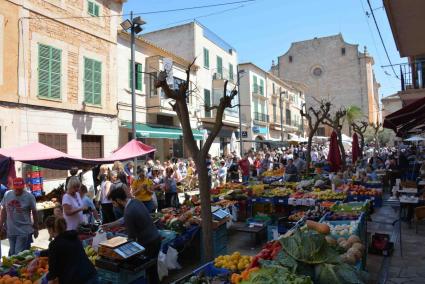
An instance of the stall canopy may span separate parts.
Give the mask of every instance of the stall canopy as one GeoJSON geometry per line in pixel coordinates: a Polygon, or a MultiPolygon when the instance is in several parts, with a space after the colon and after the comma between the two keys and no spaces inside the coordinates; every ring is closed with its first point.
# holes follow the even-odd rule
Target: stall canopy
{"type": "Polygon", "coordinates": [[[157,150],[156,149],[141,142],[133,139],[129,142],[123,146],[115,150],[110,156],[103,159],[98,159],[98,161],[100,161],[104,163],[108,163],[116,161],[123,161],[128,160],[148,154],[153,152],[157,150]]]}
{"type": "Polygon", "coordinates": [[[97,161],[88,159],[77,158],[40,143],[36,142],[23,146],[8,148],[0,148],[0,163],[3,163],[9,159],[22,162],[33,165],[39,166],[45,168],[65,170],[75,166],[81,168],[87,166],[99,164],[97,161]]]}
{"type": "Polygon", "coordinates": [[[391,129],[396,132],[397,136],[401,137],[405,135],[410,132],[419,132],[425,130],[425,98],[417,100],[395,112],[392,113],[385,118],[383,125],[383,127],[391,129]]]}
{"type": "MultiPolygon", "coordinates": [[[[155,138],[176,139],[181,139],[183,135],[181,128],[171,127],[137,123],[136,126],[136,136],[139,138],[155,138]]],[[[202,130],[192,129],[193,135],[196,140],[204,140],[204,134],[202,130]]],[[[132,127],[130,122],[124,122],[123,125],[125,127],[131,129],[132,127]]]]}

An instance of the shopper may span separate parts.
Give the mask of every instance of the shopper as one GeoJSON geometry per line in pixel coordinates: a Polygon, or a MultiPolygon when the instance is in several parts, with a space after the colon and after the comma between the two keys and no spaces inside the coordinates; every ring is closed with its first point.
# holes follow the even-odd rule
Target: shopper
{"type": "Polygon", "coordinates": [[[220,166],[218,170],[218,175],[217,173],[218,180],[220,185],[224,185],[226,183],[227,171],[227,167],[225,165],[225,161],[223,160],[220,161],[220,166]]]}
{"type": "Polygon", "coordinates": [[[300,158],[298,153],[294,153],[293,156],[293,163],[296,168],[297,168],[297,172],[300,173],[304,172],[306,169],[306,162],[301,158],[300,158]]]}
{"type": "Polygon", "coordinates": [[[146,173],[145,169],[141,169],[139,173],[139,177],[138,179],[133,181],[131,185],[131,189],[134,197],[138,200],[144,203],[144,204],[148,210],[149,213],[153,213],[155,209],[154,203],[152,199],[152,194],[154,193],[152,180],[151,180],[146,177],[146,173]]]}
{"type": "Polygon", "coordinates": [[[66,189],[70,178],[74,176],[77,176],[79,170],[78,167],[72,167],[69,172],[70,172],[70,176],[67,177],[65,183],[65,189],[66,189]]]}
{"type": "Polygon", "coordinates": [[[47,275],[47,279],[49,283],[70,284],[80,283],[83,284],[94,284],[98,283],[97,278],[97,273],[95,268],[88,258],[76,231],[74,230],[68,231],[65,219],[59,217],[49,216],[46,220],[45,224],[50,236],[53,240],[51,241],[47,252],[49,267],[49,271],[47,275]]]}
{"type": "Polygon", "coordinates": [[[62,203],[64,216],[67,224],[67,230],[76,230],[80,224],[84,221],[83,215],[83,211],[88,209],[83,204],[79,192],[81,185],[80,180],[76,177],[71,177],[68,184],[67,190],[62,199],[62,203]]]}
{"type": "Polygon", "coordinates": [[[87,207],[87,211],[83,211],[83,215],[84,223],[90,224],[93,225],[95,220],[97,221],[100,220],[99,215],[93,202],[92,199],[87,196],[88,189],[85,185],[81,185],[79,193],[82,200],[83,206],[87,207]]]}
{"type": "Polygon", "coordinates": [[[88,166],[84,168],[80,174],[80,180],[82,185],[85,185],[88,191],[87,194],[88,198],[93,199],[95,195],[94,181],[93,176],[93,172],[90,166],[88,166]]]}
{"type": "Polygon", "coordinates": [[[116,161],[113,166],[112,169],[112,170],[117,172],[117,176],[120,181],[124,184],[128,185],[127,175],[126,174],[124,170],[124,167],[122,163],[118,161],[116,161]]]}
{"type": "Polygon", "coordinates": [[[298,171],[294,164],[292,159],[288,159],[287,162],[286,168],[285,169],[284,180],[290,182],[297,182],[298,180],[298,171]]]}
{"type": "Polygon", "coordinates": [[[236,157],[234,157],[232,161],[232,163],[229,168],[229,177],[231,182],[239,182],[239,171],[238,158],[236,157]]]}
{"type": "Polygon", "coordinates": [[[171,168],[167,168],[166,171],[166,175],[164,179],[164,183],[165,201],[165,206],[168,207],[173,207],[177,208],[179,204],[177,193],[177,186],[176,181],[173,177],[173,169],[171,168]]]}
{"type": "Polygon", "coordinates": [[[29,249],[32,242],[32,236],[37,239],[38,235],[38,216],[36,208],[36,201],[34,196],[25,190],[25,184],[23,178],[14,178],[12,184],[13,189],[6,192],[1,203],[2,207],[0,217],[0,231],[4,231],[5,225],[7,228],[7,237],[10,245],[9,256],[17,254],[25,250],[29,249]],[[31,219],[31,214],[33,217],[33,222],[31,219]]]}
{"type": "Polygon", "coordinates": [[[242,182],[248,182],[250,175],[250,168],[249,155],[250,154],[246,153],[243,158],[239,162],[239,166],[242,176],[242,182]]]}
{"type": "Polygon", "coordinates": [[[102,218],[102,222],[103,224],[112,222],[116,220],[113,209],[112,201],[108,199],[108,197],[112,184],[111,180],[110,182],[111,176],[109,172],[108,172],[106,176],[104,181],[102,181],[101,186],[99,201],[100,202],[102,218]]]}
{"type": "MultiPolygon", "coordinates": [[[[128,236],[128,238],[137,242],[145,248],[144,255],[155,260],[158,256],[161,245],[161,238],[157,229],[148,211],[143,203],[136,199],[129,199],[125,191],[124,185],[119,187],[110,192],[109,197],[112,200],[114,207],[120,208],[124,213],[123,219],[110,224],[102,225],[106,228],[120,224],[125,224],[128,236]]],[[[157,266],[156,264],[147,269],[148,283],[159,283],[159,280],[157,270],[157,266]]]]}

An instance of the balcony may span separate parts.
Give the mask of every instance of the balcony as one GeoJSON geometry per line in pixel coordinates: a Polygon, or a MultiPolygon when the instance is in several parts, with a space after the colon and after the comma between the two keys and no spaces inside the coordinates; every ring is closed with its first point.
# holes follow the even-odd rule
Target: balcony
{"type": "Polygon", "coordinates": [[[399,94],[402,100],[404,105],[406,105],[412,102],[417,99],[425,97],[425,61],[416,61],[412,63],[408,63],[400,65],[401,92],[399,94]]]}
{"type": "Polygon", "coordinates": [[[265,100],[267,99],[264,93],[264,87],[262,86],[257,85],[253,85],[253,89],[252,94],[254,97],[259,98],[265,100]]]}
{"type": "Polygon", "coordinates": [[[223,80],[227,80],[232,83],[236,83],[237,77],[237,75],[233,73],[231,75],[229,70],[225,68],[221,68],[220,70],[216,69],[213,74],[213,80],[219,80],[217,81],[223,80]]]}
{"type": "Polygon", "coordinates": [[[269,115],[263,113],[255,112],[254,113],[254,120],[261,122],[263,122],[268,123],[269,121],[269,115]]]}

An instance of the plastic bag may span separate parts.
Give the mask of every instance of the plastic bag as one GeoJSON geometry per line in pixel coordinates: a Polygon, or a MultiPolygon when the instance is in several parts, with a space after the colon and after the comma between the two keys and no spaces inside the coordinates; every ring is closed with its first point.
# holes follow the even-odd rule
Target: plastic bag
{"type": "Polygon", "coordinates": [[[178,254],[177,250],[170,246],[169,245],[166,256],[166,260],[167,268],[170,270],[177,269],[181,269],[181,267],[177,261],[178,255],[178,254]]]}
{"type": "Polygon", "coordinates": [[[164,277],[168,276],[168,270],[166,260],[166,254],[165,254],[161,251],[160,251],[158,256],[157,263],[157,269],[160,282],[164,277]]]}
{"type": "Polygon", "coordinates": [[[107,240],[107,236],[106,232],[102,231],[98,231],[93,239],[92,244],[93,249],[97,252],[98,250],[99,244],[107,240]]]}

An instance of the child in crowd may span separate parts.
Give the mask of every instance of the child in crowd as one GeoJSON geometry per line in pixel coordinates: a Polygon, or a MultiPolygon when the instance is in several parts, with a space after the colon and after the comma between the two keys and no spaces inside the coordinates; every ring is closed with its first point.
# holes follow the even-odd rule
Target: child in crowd
{"type": "Polygon", "coordinates": [[[96,220],[100,220],[99,215],[92,200],[87,196],[88,189],[85,185],[81,185],[79,192],[83,206],[87,208],[87,210],[83,211],[84,222],[88,224],[94,224],[95,219],[96,220]]]}

